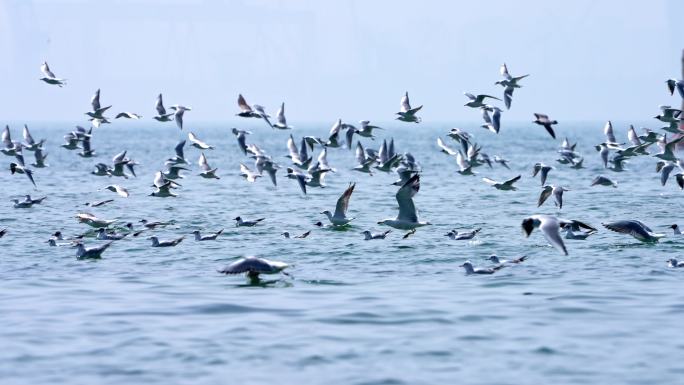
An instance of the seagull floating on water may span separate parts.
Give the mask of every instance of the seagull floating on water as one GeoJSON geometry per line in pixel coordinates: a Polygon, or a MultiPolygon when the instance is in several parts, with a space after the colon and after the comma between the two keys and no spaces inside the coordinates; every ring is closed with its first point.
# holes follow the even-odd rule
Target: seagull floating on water
{"type": "Polygon", "coordinates": [[[387,235],[391,232],[391,229],[384,232],[378,233],[372,233],[371,231],[367,230],[366,230],[360,233],[364,235],[364,240],[366,240],[385,239],[387,235]]]}
{"type": "Polygon", "coordinates": [[[184,236],[174,239],[170,240],[160,241],[157,236],[152,236],[148,238],[152,241],[152,247],[174,247],[176,246],[183,241],[185,237],[184,236]]]}
{"type": "Polygon", "coordinates": [[[216,240],[221,233],[225,230],[223,229],[220,230],[214,233],[205,235],[203,236],[201,235],[200,230],[195,230],[191,233],[194,234],[195,241],[203,241],[216,240]]]}
{"type": "Polygon", "coordinates": [[[468,260],[459,266],[464,268],[466,272],[466,275],[471,275],[475,274],[484,275],[488,275],[492,274],[506,266],[502,264],[489,268],[484,268],[474,267],[471,261],[468,260]]]}
{"type": "Polygon", "coordinates": [[[244,220],[239,216],[233,219],[236,221],[236,227],[253,227],[265,219],[266,218],[261,218],[251,221],[246,221],[244,220]]]}

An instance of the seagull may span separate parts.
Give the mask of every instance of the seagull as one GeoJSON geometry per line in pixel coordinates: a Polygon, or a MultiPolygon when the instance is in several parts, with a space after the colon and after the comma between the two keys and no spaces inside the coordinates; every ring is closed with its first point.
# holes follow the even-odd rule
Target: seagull
{"type": "Polygon", "coordinates": [[[165,222],[155,221],[151,222],[146,219],[142,219],[138,222],[142,223],[145,228],[150,229],[154,229],[157,227],[164,227],[176,223],[173,221],[165,222]]]}
{"type": "Polygon", "coordinates": [[[447,235],[450,239],[455,240],[469,240],[474,238],[481,230],[481,228],[478,228],[473,230],[464,232],[459,232],[455,230],[452,230],[445,234],[446,237],[447,235]]]}
{"type": "MultiPolygon", "coordinates": [[[[310,235],[311,231],[312,230],[310,230],[298,235],[291,238],[299,239],[303,239],[306,238],[310,235]]],[[[286,231],[281,234],[282,235],[287,239],[290,239],[290,233],[286,231]]]]}
{"type": "Polygon", "coordinates": [[[115,222],[115,220],[107,220],[98,218],[92,214],[88,213],[77,213],[76,218],[80,223],[84,223],[94,228],[107,227],[115,222]]]}
{"type": "Polygon", "coordinates": [[[167,168],[166,172],[163,173],[163,177],[171,180],[182,179],[185,177],[179,173],[181,172],[179,171],[189,171],[189,169],[181,166],[175,165],[168,165],[167,168]]]}
{"type": "Polygon", "coordinates": [[[507,109],[509,109],[512,101],[513,92],[515,88],[522,88],[517,82],[530,75],[527,74],[522,76],[516,77],[512,77],[509,73],[507,67],[504,62],[500,68],[500,72],[504,79],[496,82],[495,84],[500,85],[504,87],[504,101],[507,109]]]}
{"type": "Polygon", "coordinates": [[[168,122],[173,120],[171,117],[175,114],[173,113],[167,113],[166,109],[164,107],[163,103],[162,94],[160,93],[157,98],[155,106],[155,108],[157,112],[157,116],[154,116],[154,119],[160,122],[168,122]]]}
{"type": "Polygon", "coordinates": [[[180,105],[175,105],[170,107],[170,109],[175,111],[173,115],[174,115],[174,119],[179,129],[183,130],[183,118],[185,111],[189,111],[192,109],[191,108],[180,105]]]}
{"type": "Polygon", "coordinates": [[[597,151],[598,151],[601,157],[604,167],[604,168],[608,168],[608,162],[609,152],[610,154],[609,147],[602,143],[596,146],[595,147],[597,151]]]}
{"type": "Polygon", "coordinates": [[[47,62],[45,62],[40,66],[41,71],[45,76],[39,79],[48,84],[61,86],[66,85],[66,79],[58,79],[50,69],[47,62]]]}
{"type": "MultiPolygon", "coordinates": [[[[95,93],[91,99],[91,103],[92,111],[85,113],[88,116],[93,120],[97,120],[105,122],[106,118],[102,115],[111,107],[111,105],[106,107],[101,107],[100,100],[100,89],[97,89],[95,93]]],[[[100,123],[95,123],[98,124],[100,123]]]]}
{"type": "Polygon", "coordinates": [[[286,156],[291,159],[292,163],[296,166],[303,169],[307,169],[310,165],[313,158],[308,156],[306,148],[305,140],[302,140],[301,145],[299,150],[296,144],[292,135],[290,135],[287,144],[289,155],[286,156]]]}
{"type": "Polygon", "coordinates": [[[546,239],[550,244],[559,250],[565,255],[569,255],[560,234],[560,229],[561,225],[566,226],[577,226],[591,230],[596,231],[596,229],[579,221],[573,220],[566,220],[547,215],[533,215],[529,217],[524,218],[521,225],[527,238],[528,238],[535,228],[539,228],[546,239]]]}
{"type": "Polygon", "coordinates": [[[536,163],[534,166],[533,173],[532,177],[536,177],[536,176],[539,172],[541,181],[541,185],[544,186],[546,183],[547,178],[550,171],[556,169],[552,166],[548,166],[543,163],[536,163]]]}
{"type": "Polygon", "coordinates": [[[668,267],[671,268],[679,268],[684,267],[684,261],[679,261],[675,258],[671,258],[666,261],[668,263],[668,267]]]}
{"type": "Polygon", "coordinates": [[[240,113],[237,114],[237,116],[249,118],[261,118],[261,114],[255,113],[251,106],[249,105],[241,94],[239,94],[237,103],[240,109],[240,113]]]}
{"type": "Polygon", "coordinates": [[[10,201],[14,202],[13,208],[29,208],[33,206],[35,204],[41,204],[44,199],[46,199],[46,197],[44,197],[36,199],[32,199],[30,195],[26,195],[24,200],[22,202],[18,199],[13,199],[10,201]]]}
{"type": "Polygon", "coordinates": [[[383,219],[377,223],[382,224],[401,230],[411,230],[423,226],[432,224],[428,222],[420,222],[417,215],[416,208],[412,199],[418,192],[420,188],[420,174],[415,174],[398,190],[395,197],[399,207],[399,212],[396,218],[383,219]]]}
{"type": "Polygon", "coordinates": [[[378,129],[382,130],[382,128],[374,125],[371,125],[369,120],[361,120],[359,123],[361,128],[356,130],[355,131],[356,134],[360,136],[373,139],[375,138],[372,133],[373,130],[378,129]]]}
{"type": "Polygon", "coordinates": [[[30,169],[24,166],[23,155],[17,153],[17,158],[19,163],[13,163],[15,162],[10,163],[10,171],[12,175],[16,173],[25,174],[29,179],[36,189],[37,187],[33,177],[33,171],[30,169]]]}
{"type": "Polygon", "coordinates": [[[484,103],[483,103],[485,99],[490,98],[496,100],[502,100],[493,96],[483,94],[479,95],[476,96],[470,93],[464,91],[464,95],[470,100],[463,106],[467,106],[473,108],[480,108],[486,106],[488,106],[484,103]]]}
{"type": "Polygon", "coordinates": [[[684,235],[684,231],[683,233],[677,224],[674,224],[668,227],[673,229],[673,234],[677,236],[684,235]]]}
{"type": "Polygon", "coordinates": [[[538,113],[534,113],[535,119],[536,120],[532,122],[544,127],[554,140],[556,138],[555,133],[552,127],[554,125],[558,123],[556,120],[550,120],[548,116],[548,115],[538,113]]]}
{"type": "Polygon", "coordinates": [[[673,79],[669,79],[666,81],[670,94],[673,95],[676,88],[676,90],[677,90],[680,96],[680,97],[684,99],[684,82],[683,80],[673,79]]]}
{"type": "Polygon", "coordinates": [[[195,240],[196,241],[203,241],[216,240],[219,235],[223,232],[223,229],[220,230],[214,233],[202,236],[199,230],[195,230],[191,233],[194,234],[195,240]]]}
{"type": "Polygon", "coordinates": [[[279,165],[272,161],[271,157],[265,156],[260,156],[256,158],[255,167],[260,174],[263,174],[263,171],[266,171],[269,176],[271,180],[273,185],[277,187],[277,183],[276,174],[279,169],[280,169],[279,165]]]}
{"type": "Polygon", "coordinates": [[[150,196],[157,197],[175,197],[179,196],[171,191],[173,181],[168,181],[167,183],[159,186],[156,186],[154,191],[150,194],[150,196]]]}
{"type": "Polygon", "coordinates": [[[242,163],[240,163],[240,176],[243,176],[248,182],[252,182],[252,183],[256,181],[256,177],[257,178],[262,176],[252,171],[246,166],[242,163]]]}
{"type": "Polygon", "coordinates": [[[387,235],[391,232],[391,229],[381,233],[372,233],[368,230],[362,231],[364,232],[360,233],[364,235],[364,240],[366,240],[385,239],[387,235]]]}
{"type": "Polygon", "coordinates": [[[184,147],[186,143],[186,140],[182,140],[175,146],[174,150],[175,152],[175,156],[166,160],[165,164],[168,165],[189,164],[189,162],[185,159],[184,154],[184,147]]]}
{"type": "Polygon", "coordinates": [[[183,236],[175,239],[164,241],[160,241],[157,236],[152,236],[148,238],[152,241],[152,247],[174,247],[176,246],[183,241],[185,237],[183,236]]]}
{"type": "Polygon", "coordinates": [[[239,216],[233,219],[236,221],[236,227],[252,227],[256,226],[259,222],[263,221],[266,218],[261,218],[251,221],[245,221],[239,216]]]}
{"type": "Polygon", "coordinates": [[[128,235],[128,233],[124,234],[111,233],[107,233],[105,228],[99,228],[97,231],[97,235],[96,239],[101,240],[108,240],[112,241],[116,240],[120,240],[124,238],[128,235]]]}
{"type": "Polygon", "coordinates": [[[142,116],[138,114],[129,112],[120,112],[122,113],[118,113],[115,117],[115,119],[123,118],[139,120],[142,116]]]}
{"type": "Polygon", "coordinates": [[[664,147],[662,153],[656,154],[653,156],[660,159],[668,161],[677,161],[678,159],[674,153],[677,144],[684,139],[684,136],[679,136],[679,137],[668,142],[666,137],[663,138],[664,147]]]}
{"type": "Polygon", "coordinates": [[[662,175],[660,175],[661,186],[665,186],[669,176],[674,169],[680,165],[674,162],[666,161],[659,161],[656,165],[656,172],[658,172],[662,175]]]}
{"type": "Polygon", "coordinates": [[[24,143],[22,145],[22,149],[30,151],[36,151],[42,149],[42,146],[46,139],[41,140],[40,142],[36,142],[31,135],[27,125],[24,125],[23,132],[24,143]]]}
{"type": "Polygon", "coordinates": [[[34,154],[35,158],[35,162],[31,164],[33,166],[37,168],[41,168],[48,167],[49,165],[45,163],[48,154],[43,152],[42,148],[40,147],[39,147],[35,149],[34,154]]]}
{"type": "Polygon", "coordinates": [[[220,177],[215,174],[217,170],[217,168],[212,169],[208,163],[204,153],[201,153],[200,157],[199,158],[198,163],[202,171],[199,175],[203,177],[203,178],[212,179],[220,179],[220,177]]]}
{"type": "Polygon", "coordinates": [[[527,256],[523,256],[518,258],[512,259],[511,260],[501,259],[495,255],[492,255],[487,258],[486,259],[497,265],[512,264],[518,264],[528,259],[528,257],[527,256]]]}
{"type": "Polygon", "coordinates": [[[563,201],[563,191],[571,191],[561,186],[550,185],[546,185],[548,186],[544,186],[538,200],[538,207],[540,207],[549,197],[553,195],[555,201],[555,205],[562,209],[563,201]]]}
{"type": "Polygon", "coordinates": [[[243,152],[246,156],[247,152],[246,135],[252,134],[250,133],[252,132],[243,130],[239,130],[236,128],[232,128],[232,131],[234,135],[236,135],[239,147],[243,152]]]}
{"type": "Polygon", "coordinates": [[[506,169],[510,169],[510,167],[508,165],[508,160],[501,157],[497,155],[495,155],[494,158],[493,157],[495,163],[498,163],[505,167],[506,169]]]}
{"type": "Polygon", "coordinates": [[[678,125],[681,120],[682,111],[678,109],[673,108],[667,105],[660,105],[661,113],[654,118],[669,125],[661,128],[665,130],[674,133],[678,133],[678,125]]]}
{"type": "Polygon", "coordinates": [[[475,175],[475,174],[472,170],[472,165],[470,161],[459,151],[458,151],[456,156],[456,160],[458,167],[459,165],[459,169],[457,172],[462,175],[475,175]]]}
{"type": "Polygon", "coordinates": [[[349,204],[350,199],[355,187],[355,183],[349,185],[349,186],[340,197],[337,202],[334,214],[327,210],[320,213],[325,214],[333,226],[345,226],[349,224],[354,218],[348,218],[346,215],[349,204]]]}
{"type": "Polygon", "coordinates": [[[357,146],[355,151],[355,155],[357,163],[357,165],[351,170],[367,173],[372,176],[373,174],[371,168],[376,161],[376,158],[366,156],[366,153],[360,141],[357,141],[357,146]]]}
{"type": "Polygon", "coordinates": [[[521,175],[519,175],[515,177],[510,179],[503,182],[499,182],[491,179],[489,178],[483,178],[483,181],[488,184],[499,190],[503,190],[505,191],[512,190],[514,191],[518,189],[513,185],[513,184],[519,180],[521,179],[521,175]]]}
{"type": "MultiPolygon", "coordinates": [[[[491,117],[491,120],[485,124],[480,127],[482,127],[487,129],[497,134],[499,133],[500,129],[501,118],[501,114],[502,110],[500,108],[496,107],[492,107],[490,108],[494,111],[491,117]]],[[[485,112],[488,109],[484,109],[485,112]]]]}
{"type": "Polygon", "coordinates": [[[75,133],[71,132],[64,136],[65,141],[66,142],[60,146],[68,150],[75,150],[80,148],[78,144],[79,144],[79,140],[80,141],[78,137],[75,133]]]}
{"type": "Polygon", "coordinates": [[[220,270],[218,272],[226,275],[241,274],[246,273],[248,278],[253,281],[257,281],[259,278],[259,274],[278,274],[290,266],[283,262],[268,260],[268,259],[249,256],[250,257],[241,258],[220,270]]]}
{"type": "Polygon", "coordinates": [[[466,275],[479,274],[487,275],[492,274],[506,266],[503,264],[498,265],[491,268],[475,268],[472,263],[468,260],[459,266],[464,268],[466,272],[466,275]]]}
{"type": "Polygon", "coordinates": [[[104,205],[108,203],[110,203],[114,201],[113,199],[109,199],[105,200],[92,202],[88,202],[84,204],[87,206],[92,207],[99,207],[104,205]]]}
{"type": "Polygon", "coordinates": [[[612,231],[627,234],[642,242],[651,243],[657,242],[661,238],[665,236],[664,234],[654,233],[650,228],[640,221],[634,220],[621,220],[607,223],[602,223],[603,226],[612,231]]]}
{"type": "Polygon", "coordinates": [[[87,248],[80,242],[77,242],[73,247],[77,247],[77,251],[76,255],[78,259],[97,259],[101,258],[102,253],[110,246],[111,246],[112,242],[109,242],[103,245],[97,247],[87,248]]]}
{"type": "Polygon", "coordinates": [[[104,188],[110,191],[115,192],[120,196],[126,198],[128,198],[130,194],[129,193],[127,189],[119,185],[109,185],[104,188]]]}
{"type": "Polygon", "coordinates": [[[91,149],[91,136],[90,134],[88,135],[84,135],[80,140],[82,144],[82,150],[78,155],[84,158],[89,158],[94,156],[95,155],[95,151],[91,149]]]}
{"type": "Polygon", "coordinates": [[[618,186],[617,182],[614,181],[602,175],[599,175],[593,179],[591,183],[591,186],[601,185],[602,186],[611,186],[615,188],[619,187],[618,186]]]}
{"type": "Polygon", "coordinates": [[[415,116],[416,113],[422,109],[423,105],[412,109],[409,100],[408,92],[407,91],[401,99],[400,104],[400,111],[395,114],[398,115],[397,120],[408,122],[420,123],[421,121],[420,117],[415,116]]]}
{"type": "Polygon", "coordinates": [[[285,115],[285,106],[284,102],[283,102],[278,110],[276,114],[276,123],[272,125],[272,127],[284,130],[290,129],[294,128],[294,127],[287,125],[287,123],[285,115]]]}

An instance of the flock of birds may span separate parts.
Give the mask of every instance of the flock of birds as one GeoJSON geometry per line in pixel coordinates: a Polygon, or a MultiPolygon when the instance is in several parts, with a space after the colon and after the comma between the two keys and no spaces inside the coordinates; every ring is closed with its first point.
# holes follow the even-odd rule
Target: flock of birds
{"type": "MultiPolygon", "coordinates": [[[[655,118],[665,124],[662,135],[647,129],[640,135],[631,125],[627,133],[629,143],[620,143],[616,138],[611,121],[607,122],[604,129],[605,141],[595,146],[605,169],[617,172],[625,171],[624,165],[631,157],[650,156],[657,158],[656,170],[664,187],[672,173],[680,189],[684,189],[684,164],[676,157],[677,145],[684,138],[679,129],[683,111],[667,106],[661,106],[661,111],[655,118]],[[654,145],[661,150],[653,155],[647,150],[654,145]],[[667,132],[675,138],[668,141],[667,132]]],[[[431,222],[420,221],[413,198],[420,190],[421,167],[411,153],[398,153],[392,139],[383,141],[378,151],[365,147],[357,140],[355,148],[356,165],[353,170],[361,173],[396,172],[399,178],[393,184],[399,187],[395,196],[399,209],[396,216],[380,220],[378,224],[405,231],[404,240],[431,222]]],[[[363,119],[358,126],[337,119],[326,137],[303,136],[299,142],[289,134],[287,148],[290,165],[286,167],[286,177],[296,181],[304,195],[308,189],[325,187],[325,176],[336,171],[327,161],[328,150],[338,148],[353,149],[354,137],[374,139],[374,131],[383,129],[363,119]],[[318,149],[318,156],[310,155],[318,149]]],[[[58,230],[47,241],[50,246],[75,246],[77,258],[99,258],[115,242],[129,236],[137,237],[146,232],[175,223],[141,220],[139,224],[127,223],[122,226],[113,220],[102,219],[87,211],[76,214],[76,220],[94,229],[68,238],[58,230]],[[86,247],[83,241],[91,237],[107,242],[98,246],[86,247]]],[[[165,161],[165,169],[155,172],[150,196],[162,198],[177,197],[182,186],[179,182],[191,163],[183,151],[187,143],[201,151],[198,162],[201,178],[220,179],[217,168],[211,167],[204,152],[214,148],[190,131],[187,139],[175,145],[174,154],[165,161]]],[[[45,140],[35,141],[26,125],[22,130],[23,142],[12,140],[10,129],[7,125],[2,134],[2,153],[15,159],[9,166],[11,174],[24,174],[36,189],[37,170],[49,166],[46,162],[45,140]],[[24,156],[26,151],[33,153],[35,161],[27,166],[24,156]]],[[[532,215],[522,220],[521,225],[526,238],[537,228],[549,243],[563,254],[569,255],[564,240],[584,240],[599,230],[579,220],[569,220],[550,215],[532,215]]],[[[474,168],[495,163],[508,169],[508,161],[501,156],[488,156],[466,131],[454,127],[447,135],[454,141],[454,148],[438,137],[436,147],[455,161],[460,175],[475,175],[474,168]]],[[[91,110],[85,113],[92,126],[88,129],[79,126],[65,135],[61,148],[77,152],[80,157],[92,159],[96,154],[91,145],[93,130],[111,122],[105,114],[112,106],[101,106],[99,88],[91,98],[91,110]]],[[[251,132],[233,128],[240,151],[254,161],[253,169],[240,162],[240,175],[253,184],[266,173],[273,185],[277,185],[276,173],[283,167],[257,145],[247,141],[251,132]]],[[[287,263],[256,257],[246,257],[237,260],[218,272],[226,274],[245,274],[252,280],[258,280],[260,274],[286,273],[287,263]]],[[[497,134],[501,131],[503,108],[489,104],[502,99],[491,95],[464,93],[467,99],[465,106],[480,111],[483,121],[482,127],[497,134]]],[[[280,104],[274,123],[262,105],[249,105],[243,96],[238,95],[238,117],[261,119],[273,130],[292,130],[285,117],[285,103],[280,104]]],[[[136,176],[135,167],[138,163],[124,151],[112,157],[112,164],[96,163],[92,175],[127,179],[136,176]]],[[[548,176],[557,168],[540,162],[534,165],[532,176],[540,178],[541,190],[538,200],[538,208],[552,197],[559,210],[563,208],[563,194],[569,188],[546,183],[548,176]]],[[[612,231],[629,235],[642,242],[656,242],[666,235],[657,233],[640,221],[630,219],[603,223],[604,227],[612,231]]],[[[350,184],[339,197],[333,211],[322,211],[329,223],[316,222],[315,226],[349,227],[354,219],[346,215],[356,184],[350,184]]],[[[163,98],[160,93],[156,100],[154,119],[160,122],[174,122],[182,131],[185,113],[193,109],[178,104],[165,108],[163,98]]],[[[470,260],[461,265],[467,274],[492,274],[507,266],[524,262],[527,256],[506,260],[493,255],[486,259],[494,265],[487,267],[475,267],[470,260]]],[[[506,110],[510,109],[514,92],[528,75],[513,77],[504,63],[500,70],[502,79],[495,83],[503,88],[503,100],[506,110]]],[[[558,150],[558,163],[572,169],[583,168],[583,155],[565,137],[558,150]]],[[[420,123],[422,106],[412,107],[406,92],[401,99],[396,119],[403,122],[420,123]]],[[[535,113],[534,123],[544,128],[552,138],[557,139],[554,127],[559,123],[545,114],[535,113]]],[[[484,182],[499,190],[506,191],[516,190],[515,183],[522,178],[518,175],[504,182],[482,177],[484,182]]],[[[41,80],[50,85],[65,86],[67,80],[56,77],[47,64],[43,63],[41,80]]],[[[450,230],[445,236],[453,240],[471,240],[480,232],[480,228],[467,231],[450,230]]],[[[27,194],[24,199],[13,199],[14,209],[29,208],[42,202],[46,197],[35,199],[27,194]]],[[[185,237],[163,240],[150,235],[151,247],[173,247],[182,242],[185,237]]],[[[684,99],[684,80],[671,79],[666,82],[671,96],[676,92],[684,99]]],[[[618,187],[618,183],[605,175],[598,175],[591,182],[592,186],[618,187]]],[[[237,227],[257,227],[265,218],[245,219],[239,216],[234,219],[237,227]]],[[[223,233],[222,229],[210,234],[202,234],[198,229],[193,232],[195,241],[214,241],[223,233]]],[[[125,198],[131,197],[129,191],[120,184],[110,184],[103,188],[125,198]]],[[[366,230],[362,232],[365,240],[385,239],[392,230],[376,233],[366,230]]],[[[140,114],[124,111],[115,115],[114,119],[142,119],[140,114]]],[[[310,236],[310,230],[298,235],[283,232],[282,237],[301,239],[310,236]]],[[[114,200],[109,199],[85,204],[92,208],[103,206],[114,200]]],[[[667,261],[669,267],[684,267],[684,262],[672,258],[667,261]]],[[[677,225],[672,225],[673,235],[684,235],[677,225]]],[[[9,233],[7,228],[0,230],[0,238],[9,233]]]]}

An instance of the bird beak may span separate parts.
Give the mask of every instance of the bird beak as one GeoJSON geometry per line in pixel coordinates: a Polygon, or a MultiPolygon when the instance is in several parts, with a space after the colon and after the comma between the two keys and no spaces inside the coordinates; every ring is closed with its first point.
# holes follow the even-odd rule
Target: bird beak
{"type": "Polygon", "coordinates": [[[383,222],[377,222],[377,224],[383,224],[383,222]]]}

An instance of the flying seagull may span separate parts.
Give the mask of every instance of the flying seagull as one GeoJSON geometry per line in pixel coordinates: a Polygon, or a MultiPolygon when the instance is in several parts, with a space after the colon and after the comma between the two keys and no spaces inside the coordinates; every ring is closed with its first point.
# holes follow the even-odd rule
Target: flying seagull
{"type": "Polygon", "coordinates": [[[400,104],[400,111],[395,114],[398,115],[397,120],[408,122],[421,123],[421,118],[416,116],[415,114],[422,109],[423,105],[412,109],[409,100],[408,92],[407,91],[401,99],[400,104]]]}
{"type": "Polygon", "coordinates": [[[405,230],[411,230],[421,226],[430,225],[430,222],[420,222],[417,215],[416,208],[413,201],[413,197],[417,194],[420,188],[420,174],[414,174],[398,191],[395,197],[399,207],[399,214],[394,218],[383,219],[377,223],[382,224],[398,229],[405,230]]]}
{"type": "Polygon", "coordinates": [[[44,62],[41,66],[41,71],[43,74],[45,76],[39,79],[45,82],[45,83],[53,85],[57,85],[61,87],[66,84],[67,79],[63,79],[57,78],[54,74],[50,69],[47,62],[44,62]]]}
{"type": "Polygon", "coordinates": [[[334,214],[327,210],[326,210],[321,213],[326,215],[333,226],[344,226],[350,223],[354,218],[348,218],[346,215],[349,204],[350,199],[355,187],[355,184],[350,184],[349,186],[340,197],[337,202],[334,214]]]}
{"type": "Polygon", "coordinates": [[[557,124],[558,122],[555,120],[550,120],[548,116],[548,115],[538,113],[534,113],[535,119],[534,123],[543,126],[551,136],[551,137],[555,139],[556,137],[555,133],[552,127],[552,126],[557,124]]]}

